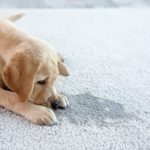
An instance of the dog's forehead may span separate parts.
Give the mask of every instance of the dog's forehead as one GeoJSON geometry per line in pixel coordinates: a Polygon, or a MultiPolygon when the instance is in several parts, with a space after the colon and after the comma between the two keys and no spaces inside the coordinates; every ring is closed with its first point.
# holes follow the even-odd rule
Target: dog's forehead
{"type": "Polygon", "coordinates": [[[51,77],[49,78],[54,78],[52,77],[57,76],[58,72],[58,68],[56,64],[54,64],[51,62],[50,62],[45,65],[44,63],[44,67],[43,65],[38,72],[36,77],[36,81],[45,80],[45,79],[51,77]]]}

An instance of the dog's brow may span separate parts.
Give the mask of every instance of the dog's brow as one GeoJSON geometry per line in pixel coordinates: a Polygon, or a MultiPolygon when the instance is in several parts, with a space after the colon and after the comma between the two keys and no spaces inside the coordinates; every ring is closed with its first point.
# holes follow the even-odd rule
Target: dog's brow
{"type": "Polygon", "coordinates": [[[39,81],[47,80],[49,78],[46,76],[42,75],[38,75],[36,81],[36,82],[39,81]]]}

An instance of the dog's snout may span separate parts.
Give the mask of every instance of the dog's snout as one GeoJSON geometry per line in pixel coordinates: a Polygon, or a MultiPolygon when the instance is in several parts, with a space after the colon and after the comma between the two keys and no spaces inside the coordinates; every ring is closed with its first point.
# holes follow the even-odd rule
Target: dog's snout
{"type": "Polygon", "coordinates": [[[53,109],[58,109],[59,101],[57,100],[52,100],[51,103],[53,109]]]}

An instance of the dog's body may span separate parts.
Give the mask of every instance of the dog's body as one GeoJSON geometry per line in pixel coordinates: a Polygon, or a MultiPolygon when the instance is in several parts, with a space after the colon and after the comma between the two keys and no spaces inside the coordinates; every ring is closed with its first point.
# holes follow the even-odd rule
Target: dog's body
{"type": "Polygon", "coordinates": [[[4,19],[0,19],[0,105],[14,112],[23,116],[27,119],[34,123],[44,125],[42,124],[51,125],[57,122],[56,117],[52,110],[48,108],[40,105],[44,105],[50,107],[52,100],[55,100],[55,104],[57,103],[58,107],[64,108],[68,106],[68,101],[66,97],[58,94],[55,85],[55,80],[59,74],[67,76],[68,72],[62,61],[61,57],[56,52],[51,49],[47,43],[39,39],[29,36],[25,34],[12,23],[12,21],[15,21],[23,16],[20,14],[4,19]]]}

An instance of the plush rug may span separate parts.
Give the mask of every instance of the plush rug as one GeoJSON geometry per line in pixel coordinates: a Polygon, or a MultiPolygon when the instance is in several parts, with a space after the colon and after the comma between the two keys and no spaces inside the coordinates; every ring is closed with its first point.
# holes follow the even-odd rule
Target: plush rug
{"type": "Polygon", "coordinates": [[[21,11],[26,13],[25,17],[17,23],[25,32],[48,41],[55,49],[63,54],[65,58],[65,63],[68,67],[70,71],[70,75],[68,78],[64,77],[59,78],[57,84],[59,91],[67,95],[70,102],[70,107],[65,110],[59,110],[55,111],[58,120],[58,124],[53,126],[39,126],[27,121],[22,117],[6,110],[0,107],[0,150],[32,149],[57,150],[92,150],[125,149],[132,150],[141,149],[146,150],[150,149],[150,18],[150,9],[91,9],[53,10],[32,10],[28,10],[0,10],[0,16],[14,14],[21,11]]]}

